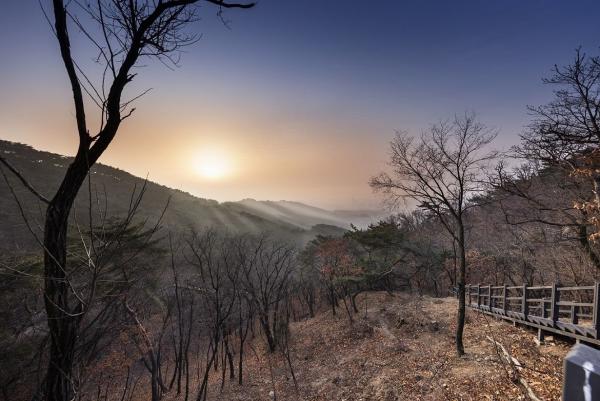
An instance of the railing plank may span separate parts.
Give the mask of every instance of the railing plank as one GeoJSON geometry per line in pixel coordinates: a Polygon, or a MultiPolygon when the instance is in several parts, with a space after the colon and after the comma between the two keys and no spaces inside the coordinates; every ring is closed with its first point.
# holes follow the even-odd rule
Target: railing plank
{"type": "Polygon", "coordinates": [[[580,291],[589,290],[594,290],[595,286],[582,286],[578,287],[560,287],[556,289],[559,291],[577,291],[582,290],[580,291]]]}
{"type": "Polygon", "coordinates": [[[543,302],[546,303],[551,303],[551,299],[543,298],[528,298],[528,302],[531,303],[543,302]]]}
{"type": "Polygon", "coordinates": [[[572,306],[583,307],[593,307],[594,305],[594,303],[585,303],[566,301],[558,301],[556,304],[559,306],[567,306],[574,307],[572,306]]]}

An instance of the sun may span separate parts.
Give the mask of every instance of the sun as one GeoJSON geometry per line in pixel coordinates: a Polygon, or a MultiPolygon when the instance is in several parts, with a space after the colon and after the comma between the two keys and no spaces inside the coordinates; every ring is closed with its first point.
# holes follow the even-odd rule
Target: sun
{"type": "Polygon", "coordinates": [[[194,168],[197,173],[208,180],[222,180],[231,174],[232,170],[232,165],[231,160],[227,153],[219,149],[204,149],[195,156],[194,161],[194,168]]]}

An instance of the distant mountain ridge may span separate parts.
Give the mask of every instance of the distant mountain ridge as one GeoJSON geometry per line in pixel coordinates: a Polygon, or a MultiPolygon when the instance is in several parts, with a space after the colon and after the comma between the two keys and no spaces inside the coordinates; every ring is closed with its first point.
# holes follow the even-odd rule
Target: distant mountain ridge
{"type": "Polygon", "coordinates": [[[258,201],[254,199],[249,198],[236,202],[224,202],[229,206],[243,210],[247,210],[256,215],[266,218],[275,218],[284,222],[307,229],[315,225],[322,224],[326,224],[346,228],[350,228],[351,224],[361,228],[378,219],[384,218],[385,214],[372,211],[331,211],[294,201],[258,201]]]}
{"type": "MultiPolygon", "coordinates": [[[[367,211],[330,211],[294,201],[261,201],[246,199],[236,202],[222,202],[196,197],[186,192],[148,181],[138,214],[140,218],[156,221],[170,198],[169,205],[163,221],[165,227],[172,231],[181,232],[191,228],[214,227],[223,228],[233,232],[270,232],[281,238],[305,243],[318,234],[329,235],[340,235],[353,224],[357,226],[364,226],[384,217],[383,213],[367,211]]],[[[52,196],[72,158],[52,153],[36,150],[30,146],[8,141],[0,140],[0,153],[21,172],[41,194],[52,196]]],[[[145,180],[114,167],[98,164],[92,168],[92,202],[108,209],[108,215],[121,215],[127,212],[133,190],[142,188],[145,180]]],[[[0,177],[0,250],[26,250],[36,245],[24,222],[5,180],[0,177]]],[[[8,171],[4,169],[34,228],[40,231],[43,220],[43,207],[8,171]]],[[[87,190],[81,190],[74,208],[74,215],[81,221],[86,219],[90,200],[87,190]]]]}

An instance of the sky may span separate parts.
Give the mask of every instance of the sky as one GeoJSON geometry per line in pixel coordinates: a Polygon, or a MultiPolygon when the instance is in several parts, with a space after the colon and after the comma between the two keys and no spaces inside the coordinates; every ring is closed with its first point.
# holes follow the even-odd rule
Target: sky
{"type": "MultiPolygon", "coordinates": [[[[390,0],[370,1],[260,0],[255,9],[226,11],[229,28],[217,17],[215,8],[207,4],[200,8],[201,19],[190,28],[203,36],[199,42],[185,49],[179,67],[171,69],[153,60],[145,60],[127,95],[132,96],[149,87],[151,91],[135,103],[136,112],[126,121],[100,162],[204,198],[226,201],[246,198],[299,201],[330,209],[380,208],[381,198],[368,187],[369,178],[386,168],[389,142],[397,129],[417,134],[437,122],[465,112],[475,112],[483,123],[499,131],[495,146],[503,150],[516,143],[530,118],[525,107],[549,102],[552,90],[541,82],[555,64],[569,63],[577,46],[592,54],[600,53],[600,1],[594,0],[426,0],[412,1],[390,0]]],[[[0,25],[0,139],[25,143],[39,149],[73,156],[77,143],[72,98],[57,44],[36,0],[9,0],[3,3],[0,25]]],[[[99,77],[90,44],[71,26],[73,54],[91,77],[99,77]]],[[[48,9],[51,1],[41,0],[48,9]]]]}

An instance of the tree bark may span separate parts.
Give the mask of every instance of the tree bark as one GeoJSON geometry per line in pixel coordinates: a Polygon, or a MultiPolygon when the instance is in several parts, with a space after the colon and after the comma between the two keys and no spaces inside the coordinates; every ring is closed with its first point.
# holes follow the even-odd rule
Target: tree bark
{"type": "Polygon", "coordinates": [[[44,299],[50,336],[50,352],[48,369],[45,384],[45,400],[50,401],[71,401],[74,395],[72,371],[76,343],[82,314],[85,306],[72,292],[67,263],[67,239],[68,219],[76,196],[85,179],[88,170],[81,149],[74,161],[69,167],[58,191],[47,207],[46,214],[44,236],[44,256],[45,284],[44,299]]]}
{"type": "Polygon", "coordinates": [[[465,240],[465,229],[461,218],[459,216],[458,223],[458,237],[459,265],[457,281],[458,299],[459,303],[457,317],[456,340],[456,349],[458,356],[464,355],[463,334],[465,322],[465,311],[466,307],[465,302],[465,287],[466,265],[465,240]]]}
{"type": "Polygon", "coordinates": [[[260,318],[261,325],[266,338],[269,351],[271,353],[275,352],[277,346],[275,338],[273,335],[270,325],[270,320],[268,316],[264,316],[264,313],[260,318]]]}

